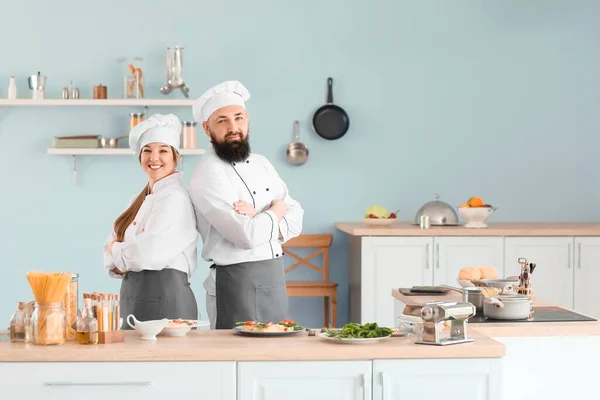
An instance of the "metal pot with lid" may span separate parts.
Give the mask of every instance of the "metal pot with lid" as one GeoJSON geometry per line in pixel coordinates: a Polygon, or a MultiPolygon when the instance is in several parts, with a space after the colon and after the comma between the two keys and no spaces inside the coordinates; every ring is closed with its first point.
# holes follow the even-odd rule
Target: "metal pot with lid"
{"type": "Polygon", "coordinates": [[[416,225],[420,224],[421,216],[429,216],[430,226],[450,226],[459,225],[458,216],[455,210],[448,203],[438,200],[440,196],[436,193],[434,196],[434,200],[426,203],[417,211],[414,222],[416,225]]]}

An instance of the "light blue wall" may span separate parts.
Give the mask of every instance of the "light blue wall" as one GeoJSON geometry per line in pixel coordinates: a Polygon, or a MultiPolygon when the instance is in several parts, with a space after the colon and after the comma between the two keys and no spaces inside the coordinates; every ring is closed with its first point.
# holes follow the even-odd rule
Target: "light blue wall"
{"type": "MultiPolygon", "coordinates": [[[[165,47],[178,44],[185,47],[184,76],[194,97],[220,80],[237,79],[247,85],[253,97],[249,102],[253,150],[268,156],[306,211],[305,233],[334,232],[335,222],[360,220],[366,208],[375,203],[400,211],[400,219],[411,219],[418,207],[437,193],[455,206],[474,194],[499,207],[494,221],[596,221],[600,216],[596,175],[600,96],[599,3],[592,1],[371,1],[332,0],[276,1],[122,1],[86,2],[63,0],[4,2],[0,30],[0,95],[5,98],[10,75],[18,77],[19,97],[29,96],[25,77],[40,71],[48,76],[48,97],[57,97],[70,79],[80,88],[81,96],[89,98],[94,84],[107,84],[109,96],[121,96],[122,71],[116,60],[123,56],[143,55],[148,97],[156,97],[165,79],[165,47]],[[325,101],[326,77],[334,77],[334,100],[351,115],[351,131],[342,140],[327,142],[310,130],[311,113],[325,101]],[[301,137],[312,150],[308,164],[296,169],[283,161],[295,118],[301,121],[301,137]]],[[[31,298],[25,274],[29,270],[75,270],[81,274],[81,291],[119,291],[119,282],[109,279],[102,270],[100,247],[115,218],[144,184],[144,177],[133,159],[126,157],[87,157],[79,159],[80,187],[71,186],[71,159],[45,154],[53,136],[72,134],[122,135],[127,132],[127,114],[136,108],[0,108],[0,145],[4,172],[0,200],[1,241],[0,326],[7,324],[16,301],[31,298]]],[[[348,318],[346,237],[336,233],[331,258],[332,279],[339,282],[339,321],[344,324],[348,318]]],[[[294,317],[307,326],[321,325],[321,300],[293,299],[294,317]]],[[[206,264],[202,263],[192,282],[203,313],[206,264]]],[[[191,108],[150,108],[151,112],[174,112],[183,119],[191,118],[191,108]]],[[[186,159],[185,171],[191,171],[198,159],[186,159]]]]}

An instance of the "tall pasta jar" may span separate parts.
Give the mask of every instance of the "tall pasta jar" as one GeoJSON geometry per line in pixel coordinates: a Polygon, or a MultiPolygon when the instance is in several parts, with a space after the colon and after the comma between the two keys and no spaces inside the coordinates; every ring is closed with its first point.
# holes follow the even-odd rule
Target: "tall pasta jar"
{"type": "Polygon", "coordinates": [[[68,286],[63,299],[64,309],[66,316],[66,340],[76,340],[76,329],[79,310],[78,303],[78,285],[79,273],[72,273],[71,281],[68,286]]]}
{"type": "Polygon", "coordinates": [[[66,339],[66,314],[64,310],[63,302],[59,302],[42,304],[36,302],[31,317],[32,339],[32,343],[38,345],[61,345],[65,343],[66,339]]]}

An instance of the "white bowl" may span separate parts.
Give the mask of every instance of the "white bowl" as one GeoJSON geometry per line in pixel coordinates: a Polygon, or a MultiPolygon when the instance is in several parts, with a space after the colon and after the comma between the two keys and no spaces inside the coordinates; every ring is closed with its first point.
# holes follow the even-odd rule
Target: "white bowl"
{"type": "Polygon", "coordinates": [[[139,321],[135,318],[133,314],[129,314],[126,320],[129,326],[140,333],[141,336],[141,340],[156,341],[156,337],[163,329],[170,320],[165,318],[160,320],[139,321]]]}
{"type": "Polygon", "coordinates": [[[464,225],[467,228],[487,228],[485,222],[497,208],[493,207],[457,207],[458,211],[461,217],[468,222],[464,225]]]}
{"type": "Polygon", "coordinates": [[[387,226],[392,224],[392,223],[397,220],[393,218],[365,218],[364,221],[366,224],[376,226],[387,226]]]}
{"type": "Polygon", "coordinates": [[[210,321],[182,320],[170,320],[168,324],[164,327],[160,334],[166,336],[185,336],[191,329],[203,327],[210,326],[210,321]],[[185,321],[191,324],[182,323],[178,323],[175,321],[185,321]]]}

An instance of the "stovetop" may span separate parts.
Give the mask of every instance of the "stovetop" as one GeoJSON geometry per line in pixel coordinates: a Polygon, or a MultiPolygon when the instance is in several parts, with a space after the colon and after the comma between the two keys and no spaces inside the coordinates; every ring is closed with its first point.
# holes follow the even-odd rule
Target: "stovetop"
{"type": "Polygon", "coordinates": [[[519,320],[505,320],[489,319],[482,315],[476,315],[468,319],[468,323],[512,323],[521,322],[525,323],[530,322],[571,322],[594,321],[598,321],[596,319],[557,307],[533,307],[533,313],[532,318],[519,320]]]}

